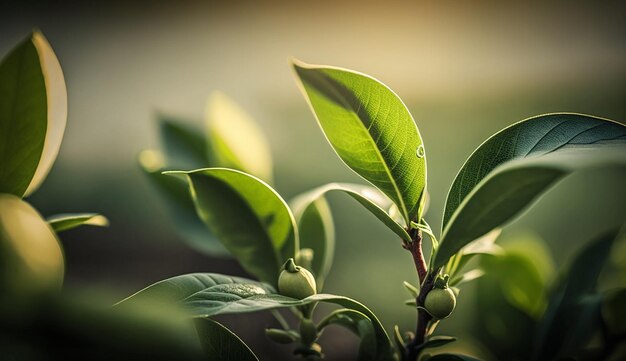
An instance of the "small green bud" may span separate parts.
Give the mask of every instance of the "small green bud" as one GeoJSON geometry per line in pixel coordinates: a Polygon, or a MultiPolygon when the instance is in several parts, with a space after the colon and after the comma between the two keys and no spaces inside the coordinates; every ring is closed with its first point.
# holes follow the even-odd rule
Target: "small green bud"
{"type": "Polygon", "coordinates": [[[266,336],[271,340],[278,343],[284,344],[288,344],[293,342],[297,340],[297,336],[293,334],[293,330],[292,332],[284,330],[270,328],[265,330],[266,336]]]}
{"type": "Polygon", "coordinates": [[[442,319],[447,317],[454,311],[456,304],[456,298],[452,290],[448,286],[449,275],[442,276],[435,281],[434,288],[427,293],[424,305],[429,314],[430,314],[436,319],[442,319]]]}
{"type": "Polygon", "coordinates": [[[316,340],[318,336],[317,329],[316,325],[312,321],[311,319],[303,318],[300,323],[300,336],[303,344],[308,345],[312,345],[316,340]]]}
{"type": "Polygon", "coordinates": [[[303,248],[298,251],[295,259],[295,263],[306,269],[311,269],[314,256],[314,252],[313,249],[309,248],[303,248]]]}
{"type": "Polygon", "coordinates": [[[284,265],[278,281],[278,287],[280,294],[297,299],[303,299],[309,296],[316,294],[316,283],[314,277],[309,271],[302,267],[296,266],[292,257],[284,265]]]}

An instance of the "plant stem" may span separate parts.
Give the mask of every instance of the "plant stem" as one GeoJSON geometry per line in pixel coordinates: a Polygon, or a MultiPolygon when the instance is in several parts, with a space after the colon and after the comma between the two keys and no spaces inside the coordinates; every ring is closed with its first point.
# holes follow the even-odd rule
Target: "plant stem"
{"type": "Polygon", "coordinates": [[[421,230],[417,229],[411,229],[409,234],[413,240],[412,242],[403,242],[403,248],[409,251],[412,255],[415,265],[420,285],[423,283],[427,273],[427,268],[422,248],[422,239],[423,239],[421,230]]]}
{"type": "Polygon", "coordinates": [[[410,361],[417,360],[420,352],[418,347],[424,343],[429,322],[432,320],[432,316],[423,309],[426,296],[434,286],[434,282],[440,269],[432,270],[428,271],[422,249],[422,232],[418,229],[411,229],[409,234],[413,240],[412,242],[404,242],[402,247],[411,252],[416,268],[420,285],[420,291],[416,299],[417,309],[417,322],[415,335],[412,341],[406,345],[406,359],[410,361]]]}
{"type": "Polygon", "coordinates": [[[289,324],[283,316],[278,310],[271,310],[271,312],[276,320],[278,321],[282,328],[286,330],[290,330],[290,328],[289,324]]]}
{"type": "Polygon", "coordinates": [[[434,282],[438,273],[439,269],[433,270],[427,274],[423,283],[420,289],[420,292],[416,300],[417,305],[423,308],[417,308],[417,322],[415,336],[411,342],[406,345],[406,350],[407,360],[412,361],[417,360],[419,353],[418,347],[424,343],[429,322],[432,320],[432,316],[423,309],[426,296],[434,286],[434,282]]]}

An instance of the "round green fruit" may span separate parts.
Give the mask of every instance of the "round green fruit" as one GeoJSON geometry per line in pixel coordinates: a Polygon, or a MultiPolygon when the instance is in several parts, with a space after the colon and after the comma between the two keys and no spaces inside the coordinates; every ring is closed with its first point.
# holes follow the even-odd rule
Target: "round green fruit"
{"type": "Polygon", "coordinates": [[[279,293],[286,296],[298,299],[302,299],[312,295],[316,294],[316,284],[315,279],[309,271],[302,267],[296,266],[292,257],[285,264],[279,277],[278,284],[279,293]]]}
{"type": "Polygon", "coordinates": [[[442,319],[448,317],[453,311],[456,305],[456,299],[453,291],[447,287],[442,289],[440,288],[435,288],[430,291],[427,295],[425,300],[424,305],[427,311],[436,319],[442,319]]]}

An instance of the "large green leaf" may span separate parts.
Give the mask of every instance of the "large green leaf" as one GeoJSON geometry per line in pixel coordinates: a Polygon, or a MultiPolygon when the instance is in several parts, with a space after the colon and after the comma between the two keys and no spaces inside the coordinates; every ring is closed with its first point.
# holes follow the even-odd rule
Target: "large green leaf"
{"type": "Polygon", "coordinates": [[[294,243],[293,250],[298,248],[295,220],[285,201],[266,183],[255,177],[236,170],[221,168],[210,168],[187,172],[167,172],[178,174],[186,174],[190,183],[192,195],[198,213],[209,229],[248,272],[265,282],[276,285],[281,265],[287,258],[294,257],[294,253],[286,254],[282,252],[286,243],[294,243]]]}
{"type": "Polygon", "coordinates": [[[64,261],[62,248],[52,229],[33,207],[16,196],[5,194],[0,194],[0,288],[3,294],[14,291],[18,293],[54,289],[59,289],[62,285],[64,273],[64,261]]]}
{"type": "Polygon", "coordinates": [[[250,349],[238,336],[216,321],[206,318],[196,319],[196,327],[200,341],[206,356],[211,360],[220,361],[258,361],[258,359],[250,349]]]}
{"type": "MultiPolygon", "coordinates": [[[[294,214],[298,226],[300,249],[309,249],[313,251],[313,258],[310,271],[314,274],[318,291],[322,290],[325,279],[330,271],[334,257],[335,239],[334,225],[332,215],[327,200],[322,196],[311,198],[307,193],[293,199],[290,203],[290,207],[294,214]]],[[[293,246],[293,243],[288,243],[284,246],[288,248],[293,246]]],[[[289,254],[294,253],[289,249],[282,252],[289,254]]]]}
{"type": "Polygon", "coordinates": [[[433,264],[437,267],[442,265],[465,245],[493,229],[502,225],[517,215],[565,175],[582,168],[615,165],[626,166],[626,159],[623,155],[626,148],[626,127],[613,121],[579,114],[551,114],[528,119],[513,125],[497,133],[477,148],[463,166],[454,181],[447,198],[444,215],[442,238],[433,264]]]}
{"type": "Polygon", "coordinates": [[[117,307],[128,307],[138,302],[144,302],[148,300],[179,303],[185,306],[190,314],[195,317],[209,317],[222,314],[235,314],[290,307],[302,306],[318,302],[326,302],[336,304],[360,312],[370,319],[374,328],[376,337],[377,359],[389,359],[391,355],[391,345],[388,337],[378,318],[365,306],[358,302],[347,297],[327,294],[318,294],[299,300],[275,294],[271,287],[262,283],[242,278],[213,274],[189,274],[172,278],[159,282],[144,289],[118,303],[117,307]]]}
{"type": "Polygon", "coordinates": [[[360,303],[347,297],[328,294],[318,294],[299,300],[279,295],[265,294],[253,294],[248,297],[241,297],[236,294],[234,298],[241,298],[231,300],[222,295],[211,292],[202,291],[186,298],[183,303],[188,307],[191,313],[197,317],[207,317],[222,314],[244,313],[272,309],[307,305],[312,303],[321,302],[333,303],[349,309],[355,310],[364,314],[370,319],[375,330],[377,353],[377,359],[389,359],[391,356],[391,345],[387,334],[377,317],[366,307],[360,303]]]}
{"type": "Polygon", "coordinates": [[[206,125],[213,157],[217,166],[237,169],[256,176],[267,182],[272,182],[272,159],[269,144],[261,130],[248,114],[236,104],[233,100],[222,93],[214,92],[208,99],[206,114],[206,125]]]}
{"type": "Polygon", "coordinates": [[[262,295],[275,293],[274,289],[269,285],[256,281],[244,278],[218,274],[208,273],[194,273],[174,277],[160,281],[145,288],[117,303],[116,307],[133,307],[132,305],[143,302],[153,301],[169,303],[177,303],[184,302],[194,295],[204,292],[223,297],[223,302],[240,301],[245,299],[254,295],[262,295]]]}
{"type": "Polygon", "coordinates": [[[58,60],[44,36],[37,31],[10,52],[0,63],[0,165],[0,192],[13,194],[21,197],[27,196],[40,186],[47,175],[58,153],[65,128],[67,116],[67,97],[64,79],[58,60]]]}
{"type": "Polygon", "coordinates": [[[213,256],[230,257],[229,253],[219,241],[209,230],[203,222],[198,216],[194,203],[189,191],[189,186],[185,180],[161,174],[165,170],[163,157],[159,152],[151,150],[144,150],[140,155],[140,164],[143,171],[151,183],[159,192],[165,202],[168,213],[173,221],[177,231],[188,245],[200,252],[213,256]]]}
{"type": "Polygon", "coordinates": [[[376,334],[371,320],[364,314],[358,311],[347,309],[339,309],[330,314],[318,325],[318,329],[322,329],[330,325],[339,325],[351,331],[360,338],[358,360],[376,360],[376,334]]]}
{"type": "Polygon", "coordinates": [[[303,87],[303,91],[326,137],[341,159],[354,171],[380,189],[395,202],[407,224],[412,220],[421,220],[423,207],[425,200],[424,193],[426,185],[426,159],[423,145],[419,132],[411,115],[399,97],[389,88],[377,80],[367,75],[340,68],[310,65],[295,61],[294,67],[303,87]]]}
{"type": "Polygon", "coordinates": [[[330,183],[308,191],[292,201],[294,211],[295,210],[325,195],[326,193],[338,191],[346,194],[353,198],[361,204],[392,231],[406,241],[411,241],[411,237],[408,234],[405,228],[406,224],[397,207],[387,196],[377,189],[373,187],[364,185],[347,183],[330,183]]]}
{"type": "Polygon", "coordinates": [[[109,225],[109,221],[105,216],[95,213],[78,213],[74,214],[58,214],[47,218],[47,221],[56,233],[63,231],[72,229],[84,225],[100,226],[103,227],[109,225]]]}
{"type": "Polygon", "coordinates": [[[594,297],[600,273],[606,264],[613,245],[619,234],[619,230],[615,229],[603,234],[588,244],[576,254],[568,269],[555,289],[545,313],[535,335],[535,341],[533,353],[533,359],[540,360],[560,358],[559,356],[570,356],[577,351],[570,348],[573,344],[579,351],[590,341],[593,334],[598,329],[601,318],[601,298],[594,297]],[[589,317],[581,317],[585,314],[589,317]]]}

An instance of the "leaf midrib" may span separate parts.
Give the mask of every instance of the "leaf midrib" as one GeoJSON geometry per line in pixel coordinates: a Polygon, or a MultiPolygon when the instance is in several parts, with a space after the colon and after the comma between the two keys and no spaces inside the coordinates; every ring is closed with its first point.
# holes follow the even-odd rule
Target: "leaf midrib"
{"type": "MultiPolygon", "coordinates": [[[[404,217],[408,224],[409,220],[408,211],[399,188],[387,164],[369,130],[371,128],[365,126],[358,113],[361,109],[354,109],[340,92],[336,92],[338,96],[342,101],[345,108],[350,109],[350,113],[358,120],[358,123],[365,131],[369,135],[368,142],[372,144],[379,162],[383,165],[385,171],[388,176],[400,203],[401,209],[404,217]]],[[[327,74],[320,68],[320,72],[323,74],[323,78],[331,90],[335,91],[331,83],[330,85],[326,78],[327,74]]],[[[343,86],[343,84],[338,81],[336,82],[343,86]]],[[[404,154],[404,149],[401,153],[404,154]]],[[[374,122],[372,121],[371,127],[374,122]]],[[[358,104],[361,104],[360,100],[358,104]]],[[[351,90],[345,88],[349,91],[351,90]]]]}

